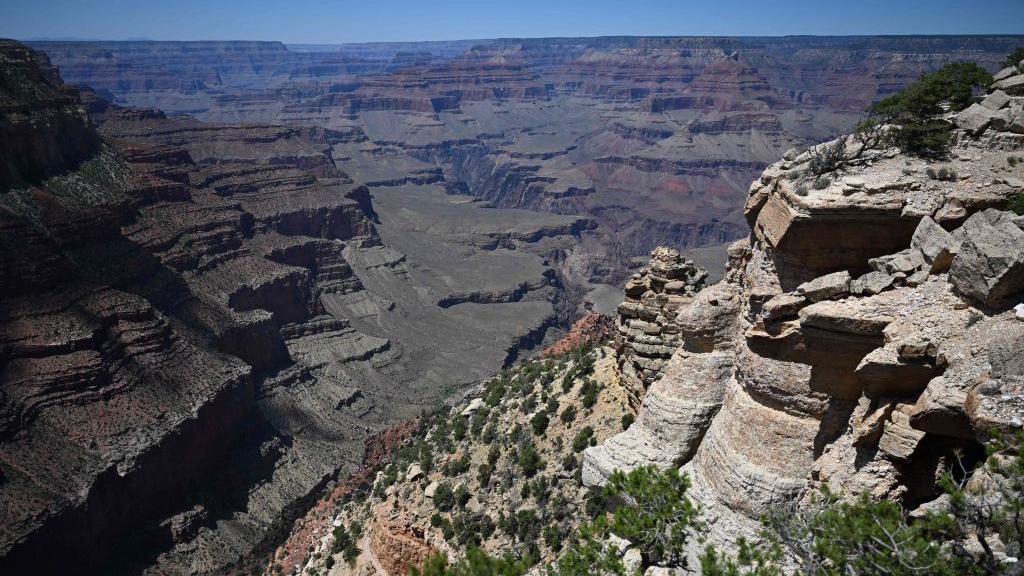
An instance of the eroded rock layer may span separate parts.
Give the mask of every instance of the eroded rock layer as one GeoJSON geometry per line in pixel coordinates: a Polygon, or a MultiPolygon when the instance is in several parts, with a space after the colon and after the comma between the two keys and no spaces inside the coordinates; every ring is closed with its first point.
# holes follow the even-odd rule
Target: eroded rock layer
{"type": "MultiPolygon", "coordinates": [[[[191,114],[209,122],[250,122],[318,126],[335,132],[334,157],[346,172],[372,189],[404,186],[403,194],[431,185],[484,200],[501,208],[525,208],[586,217],[598,224],[571,253],[563,268],[601,311],[611,316],[621,287],[635,263],[660,244],[684,250],[717,245],[703,261],[718,280],[725,245],[747,233],[741,210],[748,183],[787,149],[827,139],[851,128],[867,105],[949,61],[972,59],[993,70],[1022,40],[1016,36],[991,37],[722,38],[680,37],[648,38],[625,37],[480,40],[472,42],[287,47],[279,43],[43,42],[33,44],[50,55],[72,83],[89,85],[117,103],[191,114]]],[[[890,229],[879,222],[878,234],[890,229]]]]}
{"type": "MultiPolygon", "coordinates": [[[[1001,209],[1024,190],[1021,165],[1007,159],[1024,150],[1024,132],[1015,128],[1023,97],[997,92],[982,99],[988,117],[1001,110],[1007,121],[976,123],[972,109],[955,117],[957,143],[943,161],[927,161],[890,149],[875,150],[810,187],[807,163],[815,150],[795,151],[767,169],[751,186],[746,208],[752,236],[733,245],[724,281],[700,292],[673,312],[680,342],[646,391],[638,417],[627,430],[586,451],[582,478],[589,485],[601,485],[612,471],[645,465],[678,466],[693,479],[693,499],[703,507],[713,543],[729,545],[741,536],[756,537],[764,513],[802,501],[824,482],[839,493],[893,499],[909,510],[938,497],[937,478],[959,450],[972,466],[990,432],[1021,429],[1024,323],[1014,308],[1024,299],[1024,219],[1001,209]]],[[[626,346],[620,362],[642,361],[641,351],[626,346]]]]}
{"type": "Polygon", "coordinates": [[[363,461],[364,438],[439,402],[543,341],[548,328],[564,323],[572,311],[555,264],[592,222],[578,217],[510,211],[500,216],[481,204],[449,198],[441,188],[381,190],[378,196],[338,167],[333,150],[348,134],[311,126],[211,125],[188,118],[110,104],[92,92],[67,89],[43,56],[13,42],[0,45],[4,76],[0,125],[5,141],[0,193],[0,538],[0,571],[60,571],[72,557],[82,572],[218,573],[271,546],[327,484],[363,461]]]}

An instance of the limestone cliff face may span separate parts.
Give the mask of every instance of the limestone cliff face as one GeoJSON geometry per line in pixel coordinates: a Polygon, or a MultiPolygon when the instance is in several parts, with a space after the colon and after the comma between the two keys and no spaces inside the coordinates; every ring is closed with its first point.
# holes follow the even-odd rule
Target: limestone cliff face
{"type": "MultiPolygon", "coordinates": [[[[693,498],[703,506],[713,542],[726,543],[757,533],[759,516],[777,506],[798,502],[822,482],[845,494],[866,493],[899,501],[909,510],[937,496],[936,478],[957,448],[977,457],[978,443],[991,429],[1019,429],[1024,411],[1023,314],[1012,309],[1024,296],[1024,219],[1000,210],[1010,198],[1024,191],[1023,169],[1006,159],[1024,149],[1024,130],[1018,129],[1023,97],[1000,92],[956,118],[958,141],[946,161],[929,163],[891,149],[878,151],[813,188],[803,174],[811,152],[790,152],[752,184],[745,209],[752,235],[732,246],[725,280],[705,289],[658,324],[678,326],[680,342],[647,389],[639,415],[629,429],[586,451],[583,478],[588,485],[601,484],[612,470],[648,464],[679,467],[693,479],[693,498]]],[[[621,362],[645,361],[637,349],[625,347],[621,362]]]]}

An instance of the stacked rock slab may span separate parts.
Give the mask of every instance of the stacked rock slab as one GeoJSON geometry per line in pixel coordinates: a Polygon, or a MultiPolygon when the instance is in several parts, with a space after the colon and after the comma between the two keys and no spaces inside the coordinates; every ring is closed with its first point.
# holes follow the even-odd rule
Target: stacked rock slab
{"type": "Polygon", "coordinates": [[[626,431],[585,452],[584,481],[601,485],[612,469],[650,464],[681,467],[693,482],[691,498],[700,503],[711,530],[710,543],[727,546],[740,536],[755,537],[764,513],[800,503],[822,483],[843,494],[869,493],[912,509],[937,497],[936,477],[958,449],[974,455],[990,432],[1020,429],[1024,407],[1023,325],[1012,308],[1024,298],[1022,218],[999,209],[1024,190],[1020,179],[1024,168],[1006,160],[1024,149],[1024,135],[1013,130],[1023,98],[1005,90],[995,98],[1011,119],[979,130],[960,127],[957,143],[943,164],[930,163],[892,149],[874,151],[831,176],[826,187],[808,191],[806,168],[811,152],[792,152],[753,183],[745,211],[752,231],[749,243],[735,245],[726,279],[676,309],[679,346],[649,388],[636,422],[626,431]],[[929,175],[941,166],[955,176],[940,180],[929,175]]]}
{"type": "Polygon", "coordinates": [[[681,343],[680,328],[674,321],[678,309],[690,300],[703,286],[707,273],[688,260],[684,259],[676,249],[659,247],[652,252],[648,266],[632,276],[627,283],[625,289],[626,299],[618,306],[617,328],[624,341],[624,347],[621,356],[621,368],[629,385],[641,396],[644,389],[659,376],[666,362],[681,343]]]}

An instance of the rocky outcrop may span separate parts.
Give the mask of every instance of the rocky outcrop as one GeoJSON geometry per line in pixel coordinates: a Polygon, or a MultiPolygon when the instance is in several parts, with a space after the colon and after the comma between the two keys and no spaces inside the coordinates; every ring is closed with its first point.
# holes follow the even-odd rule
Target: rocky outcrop
{"type": "Polygon", "coordinates": [[[369,548],[386,574],[407,574],[412,567],[421,568],[432,551],[431,547],[423,540],[422,536],[405,527],[408,523],[408,519],[396,519],[394,524],[388,521],[383,510],[378,510],[374,517],[369,536],[369,548]]]}
{"type": "Polygon", "coordinates": [[[614,330],[614,326],[609,318],[597,313],[589,313],[575,322],[567,334],[556,342],[542,350],[539,355],[549,357],[562,355],[585,346],[592,346],[609,338],[614,330]]]}
{"type": "MultiPolygon", "coordinates": [[[[935,166],[892,149],[873,152],[858,165],[848,166],[811,190],[803,172],[808,153],[791,152],[752,184],[746,210],[752,233],[749,243],[736,244],[725,279],[665,316],[683,328],[671,357],[647,389],[638,417],[629,429],[586,451],[583,480],[589,485],[601,485],[612,471],[644,465],[677,466],[693,480],[692,499],[700,503],[711,528],[710,542],[725,545],[757,534],[760,516],[781,506],[800,502],[824,482],[843,495],[867,494],[896,501],[909,510],[938,496],[937,477],[957,449],[975,455],[990,432],[1021,429],[1020,385],[1024,370],[1019,359],[1024,325],[1010,308],[1024,296],[1020,266],[1022,230],[1019,217],[999,209],[1024,189],[1018,180],[1021,169],[1004,159],[1024,148],[1024,140],[1005,123],[991,123],[982,130],[963,126],[949,158],[941,164],[952,177],[937,180],[935,166]]],[[[1022,98],[997,93],[984,99],[1010,109],[1022,98]]]]}
{"type": "Polygon", "coordinates": [[[621,356],[622,370],[627,379],[641,397],[644,389],[659,376],[666,362],[682,341],[682,328],[674,318],[680,307],[689,302],[703,286],[707,272],[681,257],[678,251],[670,248],[659,248],[652,252],[649,265],[631,277],[625,287],[626,298],[618,307],[617,328],[624,342],[624,348],[621,356]]]}

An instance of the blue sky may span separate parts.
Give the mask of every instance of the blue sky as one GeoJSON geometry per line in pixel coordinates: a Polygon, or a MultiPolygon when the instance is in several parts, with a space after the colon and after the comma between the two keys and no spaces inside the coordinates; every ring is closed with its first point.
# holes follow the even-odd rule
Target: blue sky
{"type": "Polygon", "coordinates": [[[415,0],[294,0],[286,3],[261,0],[0,0],[0,36],[20,39],[66,37],[98,39],[148,38],[162,40],[228,39],[277,40],[294,43],[323,43],[516,37],[624,35],[947,34],[992,33],[1024,33],[1024,0],[790,0],[634,0],[629,2],[606,0],[415,0]]]}

